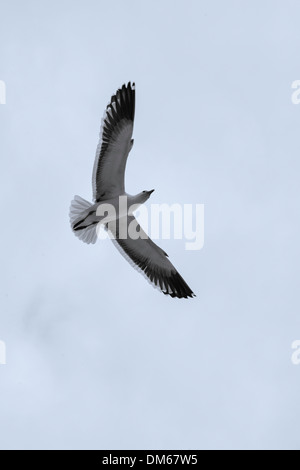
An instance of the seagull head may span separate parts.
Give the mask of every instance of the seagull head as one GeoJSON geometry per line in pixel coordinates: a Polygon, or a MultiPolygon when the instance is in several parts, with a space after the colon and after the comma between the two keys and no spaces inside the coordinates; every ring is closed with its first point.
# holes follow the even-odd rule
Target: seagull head
{"type": "Polygon", "coordinates": [[[150,196],[154,191],[154,189],[150,190],[151,191],[146,190],[142,191],[141,196],[142,202],[146,202],[150,197],[150,196]]]}

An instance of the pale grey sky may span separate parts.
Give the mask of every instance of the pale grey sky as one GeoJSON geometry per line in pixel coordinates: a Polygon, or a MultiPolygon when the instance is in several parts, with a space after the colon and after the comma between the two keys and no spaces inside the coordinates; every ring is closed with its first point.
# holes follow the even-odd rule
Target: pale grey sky
{"type": "Polygon", "coordinates": [[[6,105],[0,105],[1,199],[2,226],[0,340],[7,342],[7,365],[0,367],[0,448],[198,449],[263,448],[300,448],[298,431],[300,368],[291,364],[292,342],[300,338],[299,263],[299,146],[300,106],[291,104],[292,82],[300,78],[299,45],[299,1],[147,1],[0,1],[0,79],[6,82],[6,105]],[[159,242],[198,297],[187,301],[164,297],[127,264],[108,240],[89,247],[78,240],[70,230],[68,218],[69,205],[74,193],[91,200],[91,174],[103,109],[117,88],[129,80],[136,82],[135,144],[127,166],[127,190],[132,193],[155,187],[152,203],[205,203],[205,246],[200,252],[185,251],[183,240],[159,242]]]}

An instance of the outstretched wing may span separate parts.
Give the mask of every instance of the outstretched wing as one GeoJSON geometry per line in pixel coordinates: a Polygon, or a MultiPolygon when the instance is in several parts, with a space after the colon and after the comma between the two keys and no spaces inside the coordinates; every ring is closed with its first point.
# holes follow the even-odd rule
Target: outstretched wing
{"type": "Polygon", "coordinates": [[[112,96],[111,101],[107,107],[102,120],[99,143],[97,149],[93,172],[92,182],[93,186],[93,195],[95,202],[117,196],[124,192],[124,176],[127,158],[133,144],[132,136],[133,130],[135,106],[135,85],[129,82],[127,86],[123,84],[122,88],[117,90],[116,94],[112,96]]]}
{"type": "Polygon", "coordinates": [[[149,238],[138,223],[134,216],[128,216],[118,220],[117,224],[111,223],[108,224],[108,230],[112,240],[120,252],[130,264],[147,277],[150,282],[164,293],[174,297],[183,298],[194,297],[195,295],[170,261],[167,254],[149,238]],[[138,233],[140,238],[133,239],[132,236],[137,236],[138,233]]]}

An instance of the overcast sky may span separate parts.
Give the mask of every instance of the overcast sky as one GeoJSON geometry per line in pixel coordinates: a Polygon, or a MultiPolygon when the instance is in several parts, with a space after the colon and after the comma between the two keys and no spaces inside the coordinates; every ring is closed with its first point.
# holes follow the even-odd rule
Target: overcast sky
{"type": "Polygon", "coordinates": [[[6,104],[0,104],[1,283],[0,338],[7,346],[7,365],[0,365],[0,448],[5,449],[145,449],[196,449],[299,448],[300,366],[291,364],[292,342],[300,338],[299,263],[300,106],[291,103],[292,81],[300,79],[299,30],[300,3],[296,1],[208,1],[198,0],[32,1],[0,0],[0,79],[6,83],[6,104]],[[70,230],[68,212],[74,193],[92,200],[91,176],[101,119],[106,104],[117,88],[129,80],[136,82],[135,144],[127,163],[126,188],[132,194],[155,187],[151,202],[205,204],[205,244],[201,251],[186,251],[184,240],[160,240],[160,244],[196,294],[196,299],[176,300],[157,292],[123,259],[108,239],[89,246],[78,240],[70,230]]]}

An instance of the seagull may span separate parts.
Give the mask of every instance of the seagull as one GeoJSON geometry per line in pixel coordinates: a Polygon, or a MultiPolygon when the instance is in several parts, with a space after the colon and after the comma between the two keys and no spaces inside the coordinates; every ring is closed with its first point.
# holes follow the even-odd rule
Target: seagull
{"type": "Polygon", "coordinates": [[[131,207],[135,208],[147,201],[154,190],[145,191],[133,196],[125,192],[125,169],[128,156],[133,146],[134,140],[132,139],[135,109],[135,84],[129,82],[126,87],[125,83],[112,97],[104,113],[92,176],[93,197],[94,203],[89,202],[79,196],[75,196],[71,203],[69,217],[73,233],[82,241],[89,244],[98,241],[97,228],[99,224],[103,224],[113,242],[125,259],[146,277],[151,284],[165,294],[175,298],[191,298],[196,296],[170,261],[166,252],[153,242],[143,230],[135,218],[131,207]],[[99,213],[103,208],[112,207],[117,210],[111,218],[107,217],[107,212],[99,216],[99,213]],[[128,203],[125,209],[121,211],[119,201],[124,195],[127,199],[128,203]],[[139,236],[133,238],[128,234],[133,223],[139,236]]]}

